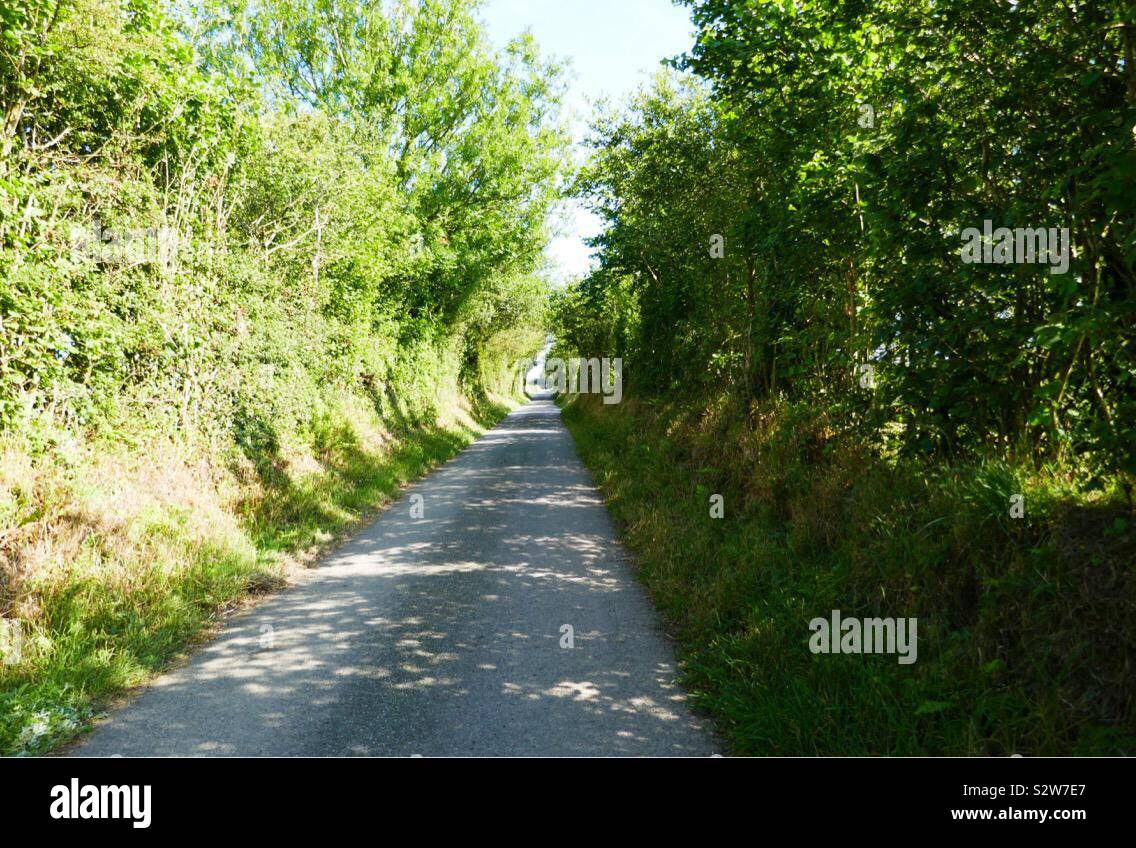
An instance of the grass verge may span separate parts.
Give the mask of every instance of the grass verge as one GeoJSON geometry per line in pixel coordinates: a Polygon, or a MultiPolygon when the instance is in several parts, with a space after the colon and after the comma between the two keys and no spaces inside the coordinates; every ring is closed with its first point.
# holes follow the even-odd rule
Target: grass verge
{"type": "Polygon", "coordinates": [[[13,442],[0,447],[0,593],[7,601],[0,642],[0,754],[41,754],[74,737],[109,700],[146,680],[210,631],[229,608],[286,583],[289,572],[312,562],[332,543],[352,532],[397,495],[401,487],[454,455],[507,412],[507,404],[490,401],[455,409],[440,423],[389,431],[369,405],[346,398],[340,407],[319,417],[301,442],[253,455],[233,449],[220,458],[208,448],[163,441],[132,448],[64,442],[36,452],[13,442]]]}
{"type": "Polygon", "coordinates": [[[610,407],[581,395],[565,406],[565,420],[638,562],[641,578],[678,637],[684,679],[697,705],[711,714],[733,753],[753,755],[1116,755],[1136,752],[1136,678],[1131,673],[1136,635],[1136,535],[1130,507],[1118,491],[1079,492],[1057,472],[1030,472],[996,463],[954,467],[887,461],[827,428],[822,413],[806,408],[688,410],[629,401],[610,407]],[[812,654],[808,622],[838,609],[846,616],[918,618],[918,656],[912,665],[900,665],[894,655],[812,654]],[[1010,496],[1024,495],[1025,516],[1010,516],[1010,496]],[[710,517],[712,494],[723,495],[725,517],[710,517]]]}

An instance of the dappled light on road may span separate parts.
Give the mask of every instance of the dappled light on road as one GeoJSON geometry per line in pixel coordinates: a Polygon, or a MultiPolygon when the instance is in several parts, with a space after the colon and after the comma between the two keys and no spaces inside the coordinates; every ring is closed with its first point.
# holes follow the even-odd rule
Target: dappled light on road
{"type": "Polygon", "coordinates": [[[541,398],[520,409],[450,463],[410,489],[372,525],[331,556],[301,584],[234,618],[219,638],[96,731],[79,753],[388,755],[505,754],[709,754],[714,746],[684,705],[668,643],[622,555],[600,497],[580,463],[554,403],[541,398]],[[422,514],[412,518],[413,495],[421,496],[422,514]],[[563,646],[563,625],[572,628],[571,647],[563,646]]]}

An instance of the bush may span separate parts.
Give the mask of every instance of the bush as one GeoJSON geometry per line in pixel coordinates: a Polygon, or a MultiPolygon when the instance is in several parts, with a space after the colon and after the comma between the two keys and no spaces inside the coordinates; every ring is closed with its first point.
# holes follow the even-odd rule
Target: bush
{"type": "Polygon", "coordinates": [[[1136,747],[1135,691],[1129,674],[1136,638],[1129,610],[1136,596],[1131,566],[1136,554],[1136,532],[1122,492],[1116,489],[1084,495],[1059,476],[1000,463],[942,466],[909,460],[886,461],[853,439],[833,436],[822,412],[802,407],[758,406],[740,428],[728,412],[631,402],[607,408],[582,395],[566,409],[567,422],[626,534],[644,582],[677,631],[686,681],[697,703],[713,715],[735,754],[916,754],[953,755],[1130,754],[1136,747]],[[894,656],[814,655],[808,650],[808,621],[838,608],[845,616],[918,618],[918,660],[901,666],[894,656]],[[725,519],[709,517],[709,494],[724,495],[725,519]],[[1010,496],[1024,494],[1025,517],[1010,518],[1010,496]]]}

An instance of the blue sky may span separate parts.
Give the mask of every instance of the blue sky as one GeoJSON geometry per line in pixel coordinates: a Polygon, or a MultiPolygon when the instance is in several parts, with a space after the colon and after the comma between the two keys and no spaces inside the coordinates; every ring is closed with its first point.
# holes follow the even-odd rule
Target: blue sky
{"type": "MultiPolygon", "coordinates": [[[[594,102],[605,96],[619,102],[657,69],[661,60],[686,51],[692,43],[692,29],[687,8],[674,6],[670,0],[485,0],[482,13],[493,42],[499,46],[526,29],[531,30],[544,53],[570,63],[567,105],[573,118],[572,126],[578,145],[582,141],[594,102]]],[[[588,249],[581,239],[598,231],[598,221],[584,209],[574,204],[566,210],[561,235],[554,239],[548,251],[555,278],[577,276],[589,268],[588,249]]]]}

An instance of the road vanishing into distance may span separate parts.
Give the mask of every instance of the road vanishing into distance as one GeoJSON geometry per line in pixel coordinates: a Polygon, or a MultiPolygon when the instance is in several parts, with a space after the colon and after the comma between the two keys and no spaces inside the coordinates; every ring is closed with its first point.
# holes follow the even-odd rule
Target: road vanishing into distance
{"type": "Polygon", "coordinates": [[[541,397],[515,411],[460,455],[405,491],[401,499],[298,583],[230,619],[219,636],[102,722],[70,753],[81,756],[176,756],[711,755],[717,747],[708,729],[691,715],[676,679],[674,656],[656,614],[623,556],[601,498],[579,458],[554,402],[541,397]]]}

